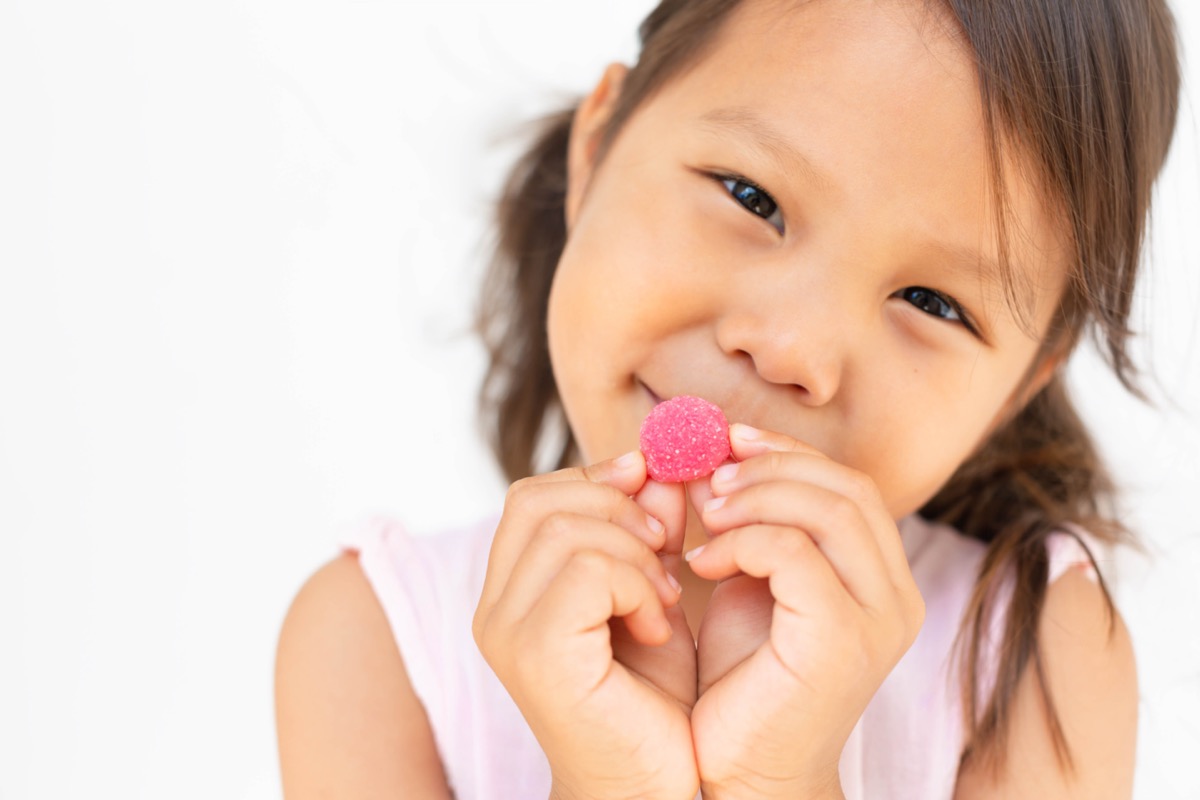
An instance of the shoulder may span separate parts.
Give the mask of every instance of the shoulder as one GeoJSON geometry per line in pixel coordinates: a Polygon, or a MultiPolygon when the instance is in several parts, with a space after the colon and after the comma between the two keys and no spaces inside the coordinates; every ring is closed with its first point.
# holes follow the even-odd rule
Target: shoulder
{"type": "Polygon", "coordinates": [[[1071,756],[1071,768],[1064,770],[1057,760],[1044,703],[1033,666],[1025,671],[1017,688],[1008,743],[1005,773],[993,777],[983,766],[966,767],[960,775],[955,794],[956,800],[1039,797],[1044,798],[1129,798],[1132,793],[1138,702],[1134,652],[1127,628],[1115,609],[1111,611],[1100,586],[1083,567],[1069,569],[1049,585],[1038,629],[1043,674],[1071,756]]]}
{"type": "Polygon", "coordinates": [[[354,554],[346,553],[322,566],[300,589],[284,619],[277,648],[275,678],[276,718],[283,786],[288,799],[333,796],[364,798],[401,796],[450,797],[428,720],[412,686],[386,617],[354,554]]]}

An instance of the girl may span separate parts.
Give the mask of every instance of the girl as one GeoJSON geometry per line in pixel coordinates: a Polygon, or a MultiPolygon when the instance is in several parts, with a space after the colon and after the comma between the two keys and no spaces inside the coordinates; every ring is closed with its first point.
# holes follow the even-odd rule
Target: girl
{"type": "Polygon", "coordinates": [[[299,592],[281,634],[276,675],[280,750],[287,797],[397,797],[716,798],[1118,798],[1131,794],[1138,693],[1129,638],[1110,601],[1091,549],[1125,536],[1107,511],[1111,488],[1063,388],[1060,368],[1089,323],[1098,332],[1117,375],[1133,389],[1126,323],[1152,183],[1169,150],[1179,82],[1172,21],[1161,0],[1014,0],[1008,3],[827,0],[663,0],[641,27],[643,50],[635,67],[610,66],[581,105],[553,121],[514,173],[501,209],[501,243],[480,316],[492,362],[482,399],[497,455],[513,483],[497,520],[432,539],[410,539],[384,519],[364,529],[299,592]],[[681,393],[709,398],[730,416],[733,458],[709,478],[677,486],[648,481],[636,434],[653,404],[681,393]],[[538,475],[536,454],[557,448],[555,471],[538,475]]]}

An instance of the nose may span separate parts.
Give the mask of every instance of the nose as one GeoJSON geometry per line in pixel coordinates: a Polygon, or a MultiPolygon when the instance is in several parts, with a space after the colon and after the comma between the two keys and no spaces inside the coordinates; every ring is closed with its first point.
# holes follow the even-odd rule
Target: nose
{"type": "Polygon", "coordinates": [[[716,323],[717,342],[722,351],[730,356],[747,358],[762,379],[772,384],[795,387],[802,404],[815,407],[825,405],[836,396],[844,381],[851,331],[846,306],[836,298],[834,286],[798,286],[788,280],[781,283],[764,279],[727,296],[726,311],[716,323]]]}

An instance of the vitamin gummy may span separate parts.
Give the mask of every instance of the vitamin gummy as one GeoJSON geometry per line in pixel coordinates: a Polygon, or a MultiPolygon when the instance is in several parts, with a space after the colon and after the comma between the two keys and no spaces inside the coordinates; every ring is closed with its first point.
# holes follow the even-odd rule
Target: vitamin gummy
{"type": "Polygon", "coordinates": [[[729,425],[724,412],[713,403],[695,396],[681,395],[657,405],[643,421],[640,431],[640,447],[644,455],[650,477],[660,482],[678,482],[694,480],[709,475],[730,456],[729,425]]]}

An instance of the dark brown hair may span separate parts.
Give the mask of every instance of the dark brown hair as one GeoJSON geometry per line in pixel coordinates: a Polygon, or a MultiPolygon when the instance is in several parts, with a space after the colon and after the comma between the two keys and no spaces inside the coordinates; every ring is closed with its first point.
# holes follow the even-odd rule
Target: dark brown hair
{"type": "MultiPolygon", "coordinates": [[[[1089,328],[1118,378],[1134,394],[1143,398],[1127,347],[1131,334],[1128,321],[1154,181],[1165,160],[1174,129],[1180,81],[1174,23],[1164,0],[1010,0],[1004,3],[940,0],[975,57],[987,132],[1001,256],[1011,303],[1020,295],[1006,257],[1009,205],[1001,168],[1009,145],[1038,170],[1046,196],[1060,212],[1074,248],[1066,291],[1041,353],[1067,353],[1089,328]]],[[[1073,763],[1045,679],[1036,633],[1049,573],[1046,536],[1073,522],[1108,544],[1134,541],[1117,520],[1114,489],[1096,448],[1073,407],[1061,377],[1056,376],[968,459],[919,513],[989,544],[959,638],[967,669],[963,670],[968,748],[963,758],[1000,771],[1007,748],[1007,729],[1020,676],[1032,667],[1045,704],[1058,759],[1069,770],[1073,763]],[[1005,578],[1022,588],[1010,598],[991,691],[984,683],[986,626],[1005,578]]],[[[499,205],[497,252],[485,281],[477,321],[491,360],[480,394],[480,412],[493,450],[509,480],[570,464],[578,452],[563,415],[547,351],[546,316],[551,281],[565,242],[566,153],[573,109],[548,118],[539,137],[512,172],[499,205]]],[[[739,0],[663,0],[640,26],[641,55],[628,76],[600,144],[600,159],[633,111],[682,69],[699,59],[739,0]]],[[[1115,621],[1111,600],[1101,577],[1111,625],[1115,621]]]]}

